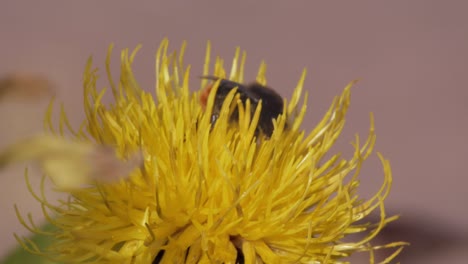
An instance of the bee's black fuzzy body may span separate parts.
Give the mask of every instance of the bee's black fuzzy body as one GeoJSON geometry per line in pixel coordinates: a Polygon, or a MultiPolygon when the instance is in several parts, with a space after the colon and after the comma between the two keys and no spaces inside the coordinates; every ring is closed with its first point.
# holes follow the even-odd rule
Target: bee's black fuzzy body
{"type": "MultiPolygon", "coordinates": [[[[258,123],[257,132],[262,132],[266,137],[271,137],[274,129],[273,123],[273,119],[275,119],[281,114],[283,114],[284,104],[283,99],[277,92],[270,88],[256,82],[248,85],[241,84],[230,80],[221,79],[216,93],[215,100],[212,112],[212,122],[214,123],[217,119],[221,110],[222,105],[226,97],[231,90],[237,88],[237,92],[240,96],[240,100],[244,103],[248,100],[250,100],[251,106],[251,114],[254,114],[257,106],[261,103],[262,107],[258,123]]],[[[235,109],[231,117],[232,121],[238,121],[238,110],[235,109]]],[[[214,77],[202,77],[207,79],[218,80],[214,77]]],[[[207,93],[211,90],[210,86],[207,93]]]]}

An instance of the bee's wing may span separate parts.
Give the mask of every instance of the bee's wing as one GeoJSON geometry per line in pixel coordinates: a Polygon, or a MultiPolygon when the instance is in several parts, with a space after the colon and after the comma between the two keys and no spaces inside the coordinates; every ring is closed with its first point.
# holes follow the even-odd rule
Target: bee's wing
{"type": "Polygon", "coordinates": [[[263,103],[263,104],[267,104],[272,106],[272,108],[277,109],[279,109],[282,113],[283,107],[283,98],[274,90],[270,88],[257,83],[255,83],[251,85],[250,84],[249,89],[250,93],[254,94],[254,96],[260,99],[262,99],[263,103]]]}

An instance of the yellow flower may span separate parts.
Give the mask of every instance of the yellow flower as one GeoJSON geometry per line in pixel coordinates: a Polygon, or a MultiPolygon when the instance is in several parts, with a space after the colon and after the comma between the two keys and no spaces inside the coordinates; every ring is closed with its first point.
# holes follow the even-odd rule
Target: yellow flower
{"type": "MultiPolygon", "coordinates": [[[[373,250],[384,247],[399,247],[384,263],[388,262],[401,251],[403,243],[394,243],[382,246],[374,246],[369,243],[388,222],[394,219],[385,216],[384,201],[390,191],[391,173],[389,162],[379,155],[383,165],[384,181],[380,190],[370,200],[360,200],[357,194],[359,168],[372,151],[375,139],[372,115],[369,136],[363,145],[356,136],[354,156],[348,160],[328,152],[343,128],[347,109],[350,101],[350,83],[334,101],[323,119],[312,132],[307,133],[300,129],[306,110],[306,102],[299,104],[305,77],[305,70],[290,100],[285,105],[285,114],[276,119],[274,133],[269,137],[255,134],[260,112],[260,107],[251,115],[249,103],[243,104],[233,90],[226,98],[216,123],[212,125],[210,112],[213,108],[215,92],[210,92],[205,110],[200,102],[200,92],[189,92],[189,66],[185,66],[183,61],[184,45],[179,55],[167,53],[168,41],[164,39],[156,55],[156,100],[151,93],[141,89],[134,77],[131,66],[138,48],[131,54],[125,49],[121,54],[121,72],[119,84],[115,84],[110,73],[110,47],[106,64],[107,74],[115,103],[107,106],[100,102],[106,90],[96,90],[97,75],[89,59],[84,76],[84,90],[86,119],[78,131],[71,129],[64,114],[60,117],[59,134],[63,135],[66,127],[78,141],[114,147],[118,157],[125,159],[137,150],[143,153],[144,164],[117,181],[111,182],[89,181],[86,187],[60,189],[70,194],[70,199],[54,204],[41,195],[33,193],[41,203],[48,221],[56,227],[58,231],[47,234],[55,239],[49,248],[39,248],[25,238],[18,238],[23,247],[32,252],[62,263],[201,263],[234,263],[242,260],[247,263],[342,263],[354,252],[369,251],[373,262],[373,250]],[[357,223],[375,210],[380,210],[381,222],[370,224],[357,223]],[[233,122],[228,118],[234,107],[239,109],[239,122],[233,122]],[[365,234],[361,240],[351,242],[346,237],[357,232],[365,234]]],[[[237,51],[228,77],[221,59],[217,58],[211,75],[243,83],[243,68],[246,56],[237,51]]],[[[259,83],[266,84],[264,63],[256,76],[259,83]]],[[[210,74],[210,48],[208,44],[204,75],[210,74]]],[[[35,232],[42,232],[29,224],[18,214],[22,223],[35,232]]],[[[57,169],[66,179],[66,172],[57,169]]],[[[202,88],[206,86],[206,80],[202,80],[202,88]]],[[[52,122],[48,111],[48,125],[52,122]]],[[[50,124],[51,132],[56,133],[50,124]]]]}

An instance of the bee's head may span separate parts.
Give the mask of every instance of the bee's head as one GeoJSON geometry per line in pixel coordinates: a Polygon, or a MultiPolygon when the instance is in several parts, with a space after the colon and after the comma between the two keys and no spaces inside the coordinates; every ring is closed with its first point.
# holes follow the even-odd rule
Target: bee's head
{"type": "MultiPolygon", "coordinates": [[[[221,79],[218,87],[215,99],[215,101],[219,103],[224,101],[224,99],[232,89],[237,88],[242,93],[245,89],[243,85],[239,83],[225,79],[221,79]]],[[[205,108],[207,104],[208,97],[213,87],[214,83],[220,79],[219,77],[209,76],[202,76],[199,78],[207,79],[215,81],[214,82],[208,85],[202,93],[200,99],[201,103],[205,108]]]]}

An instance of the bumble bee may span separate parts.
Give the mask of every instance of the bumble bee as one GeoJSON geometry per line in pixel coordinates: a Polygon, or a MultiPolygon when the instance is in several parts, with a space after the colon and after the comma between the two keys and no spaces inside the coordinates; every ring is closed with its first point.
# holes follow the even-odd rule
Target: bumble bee
{"type": "MultiPolygon", "coordinates": [[[[215,96],[215,100],[212,112],[211,121],[213,124],[219,116],[223,102],[225,98],[231,90],[236,88],[242,102],[244,103],[248,100],[250,100],[251,106],[251,114],[254,115],[257,105],[262,101],[262,107],[257,127],[257,134],[260,132],[270,138],[274,129],[273,120],[283,113],[284,104],[283,99],[277,92],[272,89],[257,82],[246,85],[225,79],[221,79],[215,96]]],[[[206,105],[208,97],[213,85],[209,85],[204,91],[201,96],[201,102],[205,107],[206,105]]],[[[231,120],[234,121],[238,121],[238,111],[237,109],[232,113],[231,120]]],[[[202,76],[201,78],[209,79],[215,81],[220,78],[208,76],[202,76]]]]}

